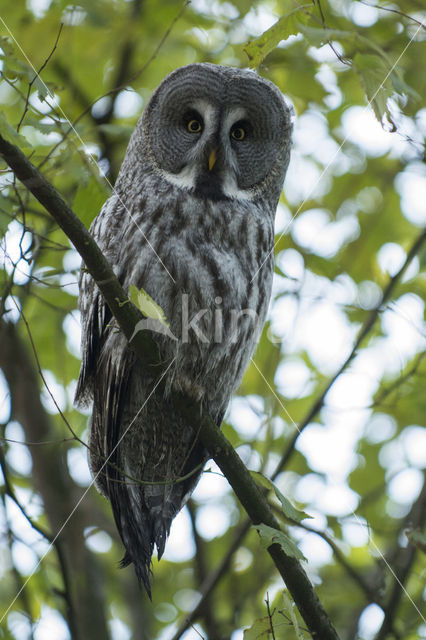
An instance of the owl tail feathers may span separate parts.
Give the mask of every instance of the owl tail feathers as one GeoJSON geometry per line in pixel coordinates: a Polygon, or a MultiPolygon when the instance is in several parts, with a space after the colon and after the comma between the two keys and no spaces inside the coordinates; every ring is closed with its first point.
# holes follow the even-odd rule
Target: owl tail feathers
{"type": "MultiPolygon", "coordinates": [[[[162,558],[174,513],[170,518],[164,515],[158,507],[148,510],[140,500],[135,500],[131,493],[126,493],[127,500],[122,501],[119,507],[120,511],[116,520],[120,522],[119,531],[126,550],[125,554],[120,563],[120,567],[125,567],[133,563],[139,585],[143,585],[151,600],[151,588],[150,581],[152,577],[151,560],[155,545],[157,549],[158,559],[162,558]]],[[[148,508],[150,506],[148,498],[148,508]]]]}
{"type": "Polygon", "coordinates": [[[120,562],[120,567],[123,568],[133,563],[136,575],[140,586],[143,584],[150,599],[152,599],[150,581],[152,577],[151,560],[154,546],[151,537],[151,524],[146,514],[138,512],[127,512],[126,517],[121,510],[120,517],[120,525],[119,529],[122,540],[126,550],[124,556],[120,562]]]}
{"type": "Polygon", "coordinates": [[[153,530],[153,535],[157,549],[158,560],[160,560],[164,552],[166,541],[169,533],[171,522],[171,517],[167,522],[160,514],[155,518],[153,530]]]}
{"type": "Polygon", "coordinates": [[[119,564],[120,568],[124,568],[133,563],[137,579],[140,587],[143,584],[149,598],[152,602],[151,586],[150,581],[153,575],[151,567],[151,560],[143,561],[145,560],[137,556],[134,558],[130,555],[127,549],[125,553],[119,564]]]}

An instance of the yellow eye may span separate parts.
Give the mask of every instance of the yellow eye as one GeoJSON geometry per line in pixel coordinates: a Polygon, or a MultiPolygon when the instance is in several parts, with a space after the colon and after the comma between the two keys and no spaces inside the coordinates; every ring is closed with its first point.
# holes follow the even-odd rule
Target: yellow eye
{"type": "Polygon", "coordinates": [[[245,128],[241,127],[235,127],[231,129],[231,137],[235,140],[239,141],[243,140],[246,134],[245,128]]]}
{"type": "Polygon", "coordinates": [[[191,133],[200,133],[202,129],[202,126],[200,122],[196,119],[191,119],[187,124],[187,130],[191,133]]]}

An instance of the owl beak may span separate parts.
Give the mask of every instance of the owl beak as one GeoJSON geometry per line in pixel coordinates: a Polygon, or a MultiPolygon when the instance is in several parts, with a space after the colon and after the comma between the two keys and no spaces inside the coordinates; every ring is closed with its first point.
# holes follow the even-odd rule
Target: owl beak
{"type": "Polygon", "coordinates": [[[210,153],[208,161],[209,171],[212,171],[217,159],[216,151],[214,148],[210,153]]]}

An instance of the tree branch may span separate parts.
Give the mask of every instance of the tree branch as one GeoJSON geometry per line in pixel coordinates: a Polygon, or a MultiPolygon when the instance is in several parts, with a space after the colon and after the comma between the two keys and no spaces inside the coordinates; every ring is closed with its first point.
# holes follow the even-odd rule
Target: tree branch
{"type": "Polygon", "coordinates": [[[217,584],[227,571],[230,563],[234,554],[239,548],[245,536],[250,529],[251,523],[247,517],[238,528],[235,537],[219,566],[208,574],[198,590],[202,595],[200,600],[194,608],[182,622],[171,640],[179,640],[186,631],[202,614],[203,608],[210,597],[217,584]]]}
{"type": "MultiPolygon", "coordinates": [[[[395,618],[400,601],[405,591],[404,585],[409,576],[417,554],[417,547],[409,542],[406,547],[398,545],[392,554],[388,554],[387,559],[393,570],[394,578],[384,610],[385,616],[380,629],[375,640],[385,640],[392,631],[395,618]]],[[[420,495],[414,503],[409,513],[404,519],[399,531],[403,531],[408,527],[415,529],[424,527],[426,516],[426,472],[424,472],[424,482],[420,495]]]]}
{"type": "MultiPolygon", "coordinates": [[[[118,93],[139,78],[156,58],[175,25],[181,17],[191,1],[184,0],[184,3],[168,27],[151,56],[134,74],[130,73],[131,60],[134,54],[135,44],[134,40],[129,40],[124,43],[119,62],[116,76],[111,89],[94,100],[90,100],[72,76],[68,68],[59,62],[55,62],[55,67],[60,76],[64,79],[71,89],[75,99],[79,102],[83,110],[66,131],[61,139],[53,148],[42,162],[40,166],[44,164],[50,156],[64,141],[75,128],[78,123],[85,115],[89,114],[95,125],[108,124],[112,119],[115,103],[118,93]],[[111,95],[111,101],[105,113],[98,117],[92,115],[92,108],[98,101],[111,95]]],[[[110,164],[110,173],[111,179],[113,182],[119,169],[113,165],[113,149],[115,142],[108,137],[102,129],[98,129],[97,134],[103,150],[103,154],[110,164]]],[[[130,18],[133,23],[140,16],[142,5],[142,0],[134,0],[130,14],[130,18]]]]}
{"type": "Polygon", "coordinates": [[[356,570],[347,559],[339,547],[334,541],[331,536],[324,531],[319,530],[302,523],[297,523],[298,527],[315,534],[322,538],[330,547],[332,550],[336,561],[341,565],[348,575],[364,594],[368,601],[380,604],[380,595],[377,590],[376,585],[372,585],[365,579],[363,575],[356,570]]]}
{"type": "MultiPolygon", "coordinates": [[[[135,51],[136,40],[131,28],[122,31],[127,34],[118,54],[118,62],[116,72],[111,83],[111,88],[106,95],[111,97],[106,109],[101,115],[97,116],[92,112],[93,103],[73,77],[68,66],[57,60],[55,69],[67,84],[74,98],[80,103],[85,113],[89,113],[95,125],[103,156],[109,163],[109,177],[114,182],[118,172],[118,168],[114,162],[114,150],[117,140],[111,139],[99,125],[110,123],[113,116],[116,100],[119,92],[126,87],[131,75],[130,71],[135,51]]],[[[129,14],[129,25],[139,19],[142,4],[139,0],[131,3],[129,14]]]]}
{"type": "MultiPolygon", "coordinates": [[[[86,267],[96,282],[110,309],[127,339],[131,339],[137,322],[141,320],[142,316],[129,300],[105,257],[87,230],[60,195],[18,148],[0,136],[0,153],[19,179],[33,195],[47,210],[74,245],[84,261],[86,267]]],[[[157,346],[147,332],[138,330],[132,341],[132,345],[139,354],[145,353],[144,363],[153,374],[158,375],[161,371],[157,346]]]]}
{"type": "MultiPolygon", "coordinates": [[[[392,634],[395,639],[401,637],[395,628],[394,623],[400,601],[406,591],[404,585],[410,575],[417,553],[417,548],[409,541],[407,546],[402,546],[400,542],[402,535],[406,529],[415,529],[424,527],[426,515],[426,472],[424,472],[424,483],[419,496],[412,506],[409,512],[400,522],[394,533],[395,542],[393,546],[387,550],[386,554],[377,558],[375,572],[367,579],[372,589],[381,593],[385,592],[385,574],[390,573],[393,579],[389,580],[389,586],[386,593],[380,596],[380,601],[367,597],[367,602],[360,607],[347,632],[346,640],[356,640],[359,636],[358,632],[359,620],[367,604],[375,601],[380,605],[384,613],[384,618],[381,626],[374,640],[387,640],[392,634]]],[[[419,612],[415,603],[411,601],[412,606],[419,612]]],[[[408,635],[408,629],[404,630],[408,635]]]]}
{"type": "MultiPolygon", "coordinates": [[[[31,448],[34,481],[42,498],[50,527],[50,533],[30,521],[31,525],[54,544],[57,551],[64,582],[63,596],[67,605],[67,618],[73,640],[83,640],[94,637],[104,640],[108,640],[109,636],[101,596],[99,569],[93,557],[85,546],[83,533],[84,525],[78,518],[69,518],[78,501],[80,493],[68,474],[64,448],[58,449],[57,443],[31,448]],[[85,575],[85,581],[81,582],[81,575],[85,575]]],[[[54,439],[54,433],[49,416],[41,403],[38,375],[28,351],[27,347],[19,336],[16,325],[0,320],[0,367],[3,371],[10,390],[12,403],[12,416],[22,425],[27,441],[44,442],[54,439]]],[[[13,493],[8,492],[12,498],[13,493]]]]}
{"type": "MultiPolygon", "coordinates": [[[[161,371],[157,347],[146,331],[137,331],[133,339],[134,329],[142,316],[134,306],[129,303],[125,292],[99,248],[84,226],[54,188],[37,170],[19,149],[0,136],[0,153],[18,177],[52,216],[66,234],[82,257],[89,272],[96,282],[121,329],[140,360],[152,374],[158,377],[161,371]]],[[[193,428],[228,480],[246,511],[254,524],[264,523],[278,531],[280,527],[269,506],[266,499],[235,451],[214,422],[200,404],[180,394],[174,394],[173,399],[177,409],[193,428]]],[[[305,571],[297,560],[285,553],[279,544],[271,544],[268,551],[287,586],[307,626],[314,637],[323,640],[338,640],[337,633],[322,606],[305,571]]]]}
{"type": "Polygon", "coordinates": [[[370,311],[359,331],[353,347],[349,355],[334,375],[327,382],[322,392],[308,411],[305,417],[297,427],[297,431],[287,446],[272,476],[273,481],[287,464],[293,452],[297,440],[301,433],[315,417],[319,411],[323,408],[326,396],[336,381],[347,368],[355,357],[362,343],[371,331],[378,317],[389,300],[395,288],[399,282],[413,259],[419,252],[426,239],[426,228],[424,228],[414,241],[409,251],[403,264],[399,270],[394,276],[390,278],[388,283],[382,292],[381,298],[377,306],[370,311]]]}
{"type": "Polygon", "coordinates": [[[13,561],[12,550],[12,545],[16,537],[12,529],[12,525],[8,517],[6,501],[5,499],[7,494],[3,487],[0,492],[0,498],[4,513],[4,521],[6,532],[1,531],[3,536],[7,537],[10,553],[11,570],[15,579],[15,589],[19,594],[19,598],[21,602],[30,626],[30,630],[28,640],[34,640],[34,633],[35,623],[32,611],[31,602],[27,592],[24,588],[24,581],[22,576],[16,567],[13,561]]]}
{"type": "Polygon", "coordinates": [[[53,48],[40,68],[29,83],[26,97],[25,102],[24,110],[17,126],[17,132],[19,132],[29,108],[29,100],[31,91],[34,83],[40,75],[41,71],[45,68],[55,51],[56,50],[63,26],[63,23],[61,23],[53,48]]]}
{"type": "Polygon", "coordinates": [[[360,3],[365,5],[365,6],[397,14],[413,22],[421,27],[426,30],[426,26],[421,22],[412,16],[405,13],[394,7],[388,6],[383,6],[375,4],[371,4],[362,0],[358,0],[360,3]]]}
{"type": "MultiPolygon", "coordinates": [[[[196,510],[193,501],[189,500],[187,504],[187,509],[190,517],[192,530],[195,546],[195,577],[198,585],[204,584],[206,578],[208,574],[207,569],[207,560],[206,556],[207,546],[205,542],[197,531],[196,522],[196,510]]],[[[198,610],[198,615],[204,622],[204,628],[207,634],[208,640],[213,640],[221,636],[218,622],[215,618],[214,613],[214,608],[209,600],[203,599],[203,603],[198,610]]]]}

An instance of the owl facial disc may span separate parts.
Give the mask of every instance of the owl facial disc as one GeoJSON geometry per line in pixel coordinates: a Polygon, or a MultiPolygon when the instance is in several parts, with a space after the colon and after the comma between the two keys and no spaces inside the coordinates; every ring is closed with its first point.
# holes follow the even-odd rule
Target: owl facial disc
{"type": "Polygon", "coordinates": [[[246,201],[254,200],[262,193],[273,200],[279,196],[288,162],[291,130],[291,115],[283,97],[276,87],[253,72],[206,64],[193,64],[176,70],[167,77],[154,93],[144,112],[140,126],[149,154],[149,162],[162,179],[197,197],[215,201],[227,199],[246,201]]]}
{"type": "Polygon", "coordinates": [[[253,196],[250,190],[242,189],[238,187],[236,172],[236,161],[231,151],[227,135],[224,141],[223,131],[230,132],[233,124],[242,120],[245,112],[241,107],[232,109],[224,115],[205,101],[200,100],[190,106],[188,111],[199,117],[202,122],[202,127],[199,133],[199,140],[196,141],[188,162],[180,171],[173,173],[163,170],[162,174],[167,180],[180,187],[189,190],[198,196],[216,200],[220,200],[233,198],[245,200],[250,200],[253,196]]]}

